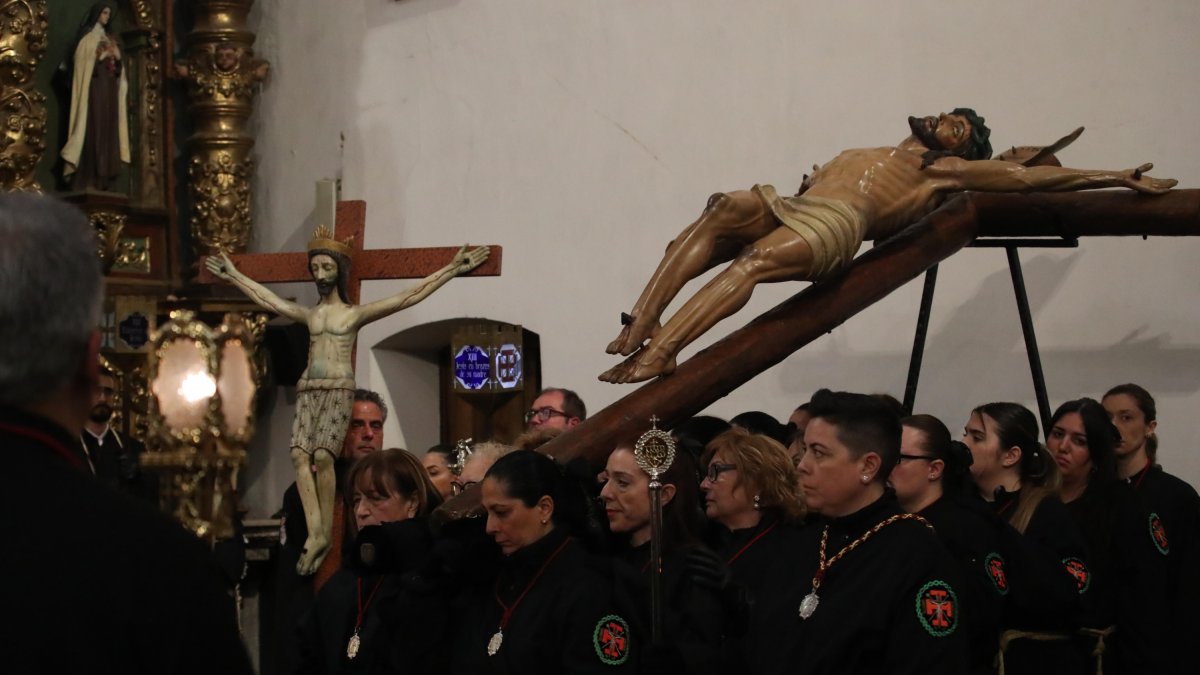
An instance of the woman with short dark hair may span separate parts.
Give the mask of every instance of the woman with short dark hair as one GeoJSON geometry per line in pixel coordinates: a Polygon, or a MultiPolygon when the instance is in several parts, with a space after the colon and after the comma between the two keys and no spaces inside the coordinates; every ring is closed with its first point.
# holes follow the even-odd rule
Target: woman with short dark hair
{"type": "Polygon", "coordinates": [[[772,590],[792,611],[787,621],[775,628],[776,673],[790,664],[812,674],[877,672],[884,673],[967,673],[965,618],[971,610],[960,600],[964,587],[949,555],[926,521],[915,514],[905,513],[886,488],[887,478],[900,455],[901,424],[889,405],[865,394],[820,390],[813,396],[809,410],[811,417],[804,434],[807,451],[799,464],[800,486],[809,509],[819,511],[824,518],[814,525],[791,561],[792,583],[772,590]]]}

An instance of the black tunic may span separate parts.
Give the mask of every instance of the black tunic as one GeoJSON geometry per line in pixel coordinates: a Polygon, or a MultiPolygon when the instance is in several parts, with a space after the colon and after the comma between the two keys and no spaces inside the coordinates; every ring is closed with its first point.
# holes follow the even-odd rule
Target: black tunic
{"type": "Polygon", "coordinates": [[[747,673],[757,674],[772,671],[776,658],[774,651],[781,642],[789,638],[790,622],[795,614],[795,606],[781,590],[797,584],[795,562],[812,536],[801,526],[782,522],[772,514],[766,514],[757,526],[734,531],[718,528],[715,549],[718,555],[729,566],[733,581],[744,589],[749,605],[745,625],[736,630],[737,635],[728,635],[725,660],[736,664],[747,673]]]}
{"type": "Polygon", "coordinates": [[[1196,574],[1200,567],[1200,496],[1192,486],[1155,465],[1149,466],[1126,480],[1149,512],[1160,517],[1166,537],[1168,551],[1169,585],[1171,596],[1172,634],[1177,672],[1184,672],[1195,666],[1192,643],[1200,633],[1200,575],[1196,574]]]}
{"type": "MultiPolygon", "coordinates": [[[[1077,624],[1081,599],[1090,592],[1090,557],[1085,539],[1065,506],[1057,497],[1049,496],[1042,500],[1035,509],[1024,533],[1008,530],[1011,539],[1007,546],[1011,554],[1008,569],[1015,587],[1008,600],[1005,627],[1037,631],[1073,632],[1077,624]]],[[[992,506],[999,517],[1010,519],[1016,509],[1021,491],[999,493],[992,506]]]]}
{"type": "Polygon", "coordinates": [[[652,631],[650,581],[654,571],[650,564],[649,542],[623,552],[613,558],[615,590],[622,615],[628,619],[634,634],[644,638],[639,641],[642,672],[683,672],[693,675],[727,673],[731,664],[725,661],[722,648],[729,622],[721,595],[718,591],[698,586],[687,574],[686,561],[688,553],[702,545],[665,552],[663,556],[663,594],[664,598],[663,645],[652,649],[649,644],[652,631]],[[646,657],[649,649],[654,655],[646,657]]]}
{"type": "Polygon", "coordinates": [[[620,616],[613,597],[609,563],[590,555],[579,542],[557,529],[504,559],[493,584],[470,594],[462,611],[451,672],[479,674],[489,673],[534,674],[604,673],[636,670],[631,654],[635,644],[642,636],[631,633],[629,622],[620,616]],[[494,656],[488,656],[488,643],[499,628],[503,611],[500,602],[514,609],[503,631],[502,646],[494,656]],[[519,604],[517,599],[528,589],[519,604]]]}
{"type": "MultiPolygon", "coordinates": [[[[1038,503],[1023,534],[1010,529],[1008,570],[1013,588],[1006,602],[1005,629],[1075,636],[1081,623],[1080,609],[1093,593],[1090,556],[1083,536],[1063,503],[1055,496],[1047,496],[1038,503]]],[[[1036,672],[1085,673],[1095,669],[1090,664],[1090,645],[1082,637],[1067,641],[1045,641],[1022,639],[1011,642],[1005,652],[1007,671],[1013,673],[1036,672]]],[[[1021,492],[1000,491],[991,505],[998,516],[1010,520],[1015,513],[1021,492]]]]}
{"type": "Polygon", "coordinates": [[[967,637],[961,623],[973,611],[962,602],[962,583],[949,553],[927,526],[913,519],[895,520],[829,566],[818,591],[819,605],[808,619],[800,618],[797,611],[802,599],[812,590],[812,579],[818,568],[818,548],[822,530],[828,527],[827,560],[880,523],[902,512],[892,497],[885,496],[857,512],[810,529],[802,553],[795,560],[791,588],[776,589],[780,596],[786,596],[791,613],[784,621],[789,635],[775,646],[771,672],[826,674],[876,673],[926,675],[967,673],[967,637]]]}
{"type": "Polygon", "coordinates": [[[1092,585],[1084,606],[1084,626],[1101,627],[1115,624],[1117,628],[1109,643],[1110,651],[1105,657],[1106,672],[1119,674],[1138,673],[1164,673],[1171,672],[1170,615],[1167,556],[1168,549],[1157,535],[1153,517],[1144,510],[1128,484],[1114,481],[1107,484],[1091,483],[1081,497],[1067,504],[1068,509],[1087,539],[1092,556],[1092,585]]]}
{"type": "Polygon", "coordinates": [[[11,409],[0,409],[0,448],[7,464],[0,476],[0,524],[0,572],[7,581],[0,589],[0,605],[9,619],[0,637],[4,673],[252,673],[251,668],[238,634],[234,605],[202,542],[176,522],[146,505],[99,484],[75,455],[80,440],[49,421],[11,409]]]}
{"type": "Polygon", "coordinates": [[[433,541],[424,517],[362,529],[357,542],[371,540],[381,561],[372,566],[363,563],[360,556],[350,555],[317,595],[314,606],[301,623],[301,665],[297,672],[316,675],[321,674],[434,672],[443,666],[443,630],[448,620],[448,604],[445,598],[426,592],[416,575],[431,552],[433,541]],[[359,650],[354,658],[348,657],[347,646],[358,626],[359,650]],[[358,625],[359,603],[363,608],[362,624],[358,625]]]}
{"type": "Polygon", "coordinates": [[[997,639],[1003,627],[1007,599],[1012,591],[1013,580],[1009,572],[1009,562],[1015,557],[1011,550],[1012,528],[994,515],[981,500],[972,501],[944,496],[918,513],[931,524],[958,566],[959,577],[963,580],[960,597],[969,611],[962,624],[968,638],[971,671],[981,673],[991,672],[998,647],[997,639]]]}

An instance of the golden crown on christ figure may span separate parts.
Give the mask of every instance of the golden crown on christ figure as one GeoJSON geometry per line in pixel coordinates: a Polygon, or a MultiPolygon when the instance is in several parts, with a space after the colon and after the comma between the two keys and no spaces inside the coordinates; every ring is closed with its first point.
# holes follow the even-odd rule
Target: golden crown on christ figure
{"type": "Polygon", "coordinates": [[[353,237],[348,238],[344,243],[335,239],[333,234],[327,225],[321,223],[315,230],[312,238],[308,244],[307,249],[310,253],[316,250],[323,250],[332,251],[344,255],[349,258],[352,257],[352,249],[353,237]]]}

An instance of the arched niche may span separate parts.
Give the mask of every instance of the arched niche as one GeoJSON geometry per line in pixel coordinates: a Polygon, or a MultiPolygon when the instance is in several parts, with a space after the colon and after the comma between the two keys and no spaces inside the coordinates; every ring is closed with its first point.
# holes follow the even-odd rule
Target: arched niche
{"type": "Polygon", "coordinates": [[[525,328],[499,319],[474,317],[449,319],[410,327],[380,341],[371,348],[373,373],[371,379],[372,388],[384,395],[402,434],[402,443],[386,439],[385,446],[403,445],[418,456],[437,443],[451,443],[464,438],[509,442],[523,430],[523,416],[541,386],[540,343],[538,334],[525,328]],[[489,325],[519,331],[523,345],[522,365],[524,370],[522,387],[511,391],[464,392],[455,390],[452,345],[456,336],[466,329],[482,325],[489,325]]]}

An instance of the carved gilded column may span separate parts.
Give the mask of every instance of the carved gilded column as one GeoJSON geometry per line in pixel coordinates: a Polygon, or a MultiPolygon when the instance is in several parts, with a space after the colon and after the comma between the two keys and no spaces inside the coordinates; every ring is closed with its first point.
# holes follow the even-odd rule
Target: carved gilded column
{"type": "Polygon", "coordinates": [[[163,54],[164,37],[161,17],[156,13],[154,5],[146,0],[132,0],[135,27],[122,34],[123,47],[130,70],[130,83],[137,86],[130,98],[130,115],[137,118],[139,128],[138,149],[131,172],[132,181],[130,195],[133,202],[144,207],[166,207],[164,148],[164,117],[162,109],[162,99],[164,91],[163,54]]]}
{"type": "Polygon", "coordinates": [[[187,37],[185,58],[176,63],[177,74],[188,82],[189,110],[196,131],[187,141],[189,186],[193,204],[191,227],[197,254],[245,252],[252,224],[250,184],[255,169],[250,153],[255,140],[245,132],[258,85],[267,75],[268,63],[254,57],[252,46],[256,36],[247,29],[247,16],[254,0],[196,0],[193,9],[197,22],[187,37]]]}
{"type": "Polygon", "coordinates": [[[33,79],[36,68],[47,48],[48,32],[47,0],[0,0],[0,109],[4,126],[0,130],[0,189],[41,191],[41,187],[34,178],[34,171],[44,151],[47,119],[45,96],[34,89],[33,79]]]}

